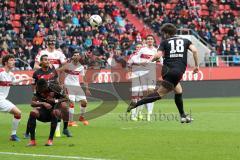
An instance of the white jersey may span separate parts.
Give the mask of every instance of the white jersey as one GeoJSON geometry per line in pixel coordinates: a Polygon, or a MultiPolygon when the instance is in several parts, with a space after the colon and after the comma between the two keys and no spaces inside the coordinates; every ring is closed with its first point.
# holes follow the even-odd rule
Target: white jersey
{"type": "Polygon", "coordinates": [[[56,69],[60,67],[60,64],[62,64],[66,62],[66,58],[62,51],[56,49],[52,52],[50,52],[46,49],[41,51],[37,54],[37,55],[35,59],[36,62],[40,62],[40,57],[43,55],[47,55],[50,62],[56,69]]]}
{"type": "Polygon", "coordinates": [[[143,47],[139,50],[138,54],[140,59],[141,64],[142,63],[149,61],[151,57],[152,58],[157,52],[157,48],[153,47],[151,48],[147,47],[143,47]]]}
{"type": "Polygon", "coordinates": [[[66,75],[64,83],[66,85],[80,86],[80,76],[84,76],[85,74],[84,66],[79,63],[76,65],[74,65],[74,64],[70,62],[71,63],[66,64],[68,65],[68,67],[65,71],[66,75]]]}
{"type": "MultiPolygon", "coordinates": [[[[140,63],[152,63],[148,61],[152,58],[157,52],[157,48],[153,47],[152,48],[146,47],[142,47],[138,52],[131,56],[128,62],[129,64],[140,63]]],[[[133,74],[136,74],[140,76],[144,74],[147,74],[145,73],[152,69],[152,67],[148,67],[152,65],[149,65],[149,66],[145,64],[143,65],[133,65],[132,70],[133,74]]]]}
{"type": "Polygon", "coordinates": [[[157,48],[153,47],[151,48],[147,47],[143,47],[135,54],[131,56],[128,62],[130,64],[138,63],[142,63],[142,65],[133,65],[132,68],[132,73],[131,77],[132,81],[132,91],[134,92],[138,92],[145,91],[149,89],[154,89],[156,84],[156,67],[155,63],[149,61],[157,52],[157,48]]]}
{"type": "Polygon", "coordinates": [[[4,68],[1,68],[0,71],[0,99],[6,99],[9,93],[10,87],[15,80],[14,74],[11,72],[6,72],[4,68]]]}

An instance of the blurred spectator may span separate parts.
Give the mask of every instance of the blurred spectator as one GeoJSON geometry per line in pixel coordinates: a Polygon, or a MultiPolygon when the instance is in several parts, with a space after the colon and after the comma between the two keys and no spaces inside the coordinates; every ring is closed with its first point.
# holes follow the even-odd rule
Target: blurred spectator
{"type": "Polygon", "coordinates": [[[233,57],[233,65],[236,66],[240,66],[240,56],[238,52],[236,52],[236,53],[233,57]]]}

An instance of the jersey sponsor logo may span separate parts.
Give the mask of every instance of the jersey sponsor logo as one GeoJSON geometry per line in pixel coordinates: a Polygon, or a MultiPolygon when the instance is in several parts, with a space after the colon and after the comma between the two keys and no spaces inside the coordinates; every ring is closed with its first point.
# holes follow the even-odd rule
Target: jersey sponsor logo
{"type": "Polygon", "coordinates": [[[58,59],[51,59],[49,58],[50,63],[53,64],[61,64],[60,60],[58,59]]]}
{"type": "Polygon", "coordinates": [[[42,79],[48,80],[53,79],[55,75],[52,73],[45,75],[37,75],[38,79],[44,78],[42,79]]]}
{"type": "Polygon", "coordinates": [[[149,59],[153,56],[151,55],[145,54],[141,54],[140,58],[145,59],[149,59]]]}
{"type": "Polygon", "coordinates": [[[185,73],[183,75],[182,80],[185,81],[194,81],[203,80],[204,79],[204,75],[202,71],[200,70],[198,73],[194,74],[193,75],[193,71],[185,71],[185,73]]]}
{"type": "Polygon", "coordinates": [[[67,69],[66,68],[65,73],[73,75],[79,75],[81,73],[79,71],[75,71],[67,69]]]}

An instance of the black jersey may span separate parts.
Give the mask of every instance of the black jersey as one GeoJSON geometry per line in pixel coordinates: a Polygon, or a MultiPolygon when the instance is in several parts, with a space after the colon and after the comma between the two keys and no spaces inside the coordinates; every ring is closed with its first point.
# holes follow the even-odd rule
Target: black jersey
{"type": "Polygon", "coordinates": [[[56,70],[53,66],[52,68],[48,67],[50,68],[46,71],[42,70],[42,68],[41,68],[37,70],[33,73],[33,83],[31,84],[35,85],[39,79],[43,78],[44,79],[50,82],[58,83],[57,78],[58,80],[58,75],[56,70]]]}
{"type": "Polygon", "coordinates": [[[170,68],[178,68],[184,72],[186,70],[187,62],[187,52],[189,48],[190,45],[192,44],[191,41],[185,38],[174,36],[174,37],[167,39],[161,42],[160,46],[159,46],[158,50],[163,51],[164,54],[163,59],[163,65],[164,65],[170,68]]]}

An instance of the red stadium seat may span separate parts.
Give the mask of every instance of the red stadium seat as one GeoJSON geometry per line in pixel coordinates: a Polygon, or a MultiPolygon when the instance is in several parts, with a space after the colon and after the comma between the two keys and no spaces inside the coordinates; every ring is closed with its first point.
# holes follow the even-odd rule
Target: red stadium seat
{"type": "Polygon", "coordinates": [[[201,5],[201,9],[204,10],[208,10],[208,7],[205,5],[201,5]]]}
{"type": "Polygon", "coordinates": [[[18,27],[18,28],[22,26],[21,25],[20,21],[12,21],[12,26],[15,27],[13,28],[18,27]]]}
{"type": "Polygon", "coordinates": [[[9,4],[10,8],[15,8],[16,6],[16,5],[15,1],[10,1],[9,4]]]}
{"type": "Polygon", "coordinates": [[[219,28],[219,30],[220,34],[224,34],[225,32],[224,28],[219,28]]]}
{"type": "Polygon", "coordinates": [[[170,2],[176,4],[180,1],[177,0],[173,0],[170,2]]]}
{"type": "Polygon", "coordinates": [[[202,4],[206,4],[206,0],[200,0],[201,5],[202,4]]]}
{"type": "Polygon", "coordinates": [[[235,15],[233,16],[239,16],[239,14],[240,16],[239,11],[233,11],[231,12],[235,15]]]}
{"type": "Polygon", "coordinates": [[[15,20],[19,21],[21,17],[21,15],[19,14],[14,14],[14,20],[15,20]]]}
{"type": "Polygon", "coordinates": [[[218,0],[212,0],[213,3],[216,4],[218,3],[218,0]]]}
{"type": "Polygon", "coordinates": [[[222,41],[223,37],[223,35],[219,34],[217,34],[216,37],[217,41],[222,41]]]}
{"type": "Polygon", "coordinates": [[[225,5],[224,8],[226,10],[231,10],[229,5],[225,5]]]}
{"type": "Polygon", "coordinates": [[[172,9],[171,4],[166,4],[165,7],[166,10],[171,10],[172,9]]]}
{"type": "Polygon", "coordinates": [[[225,9],[224,6],[225,5],[219,5],[219,10],[222,11],[225,9]]]}
{"type": "Polygon", "coordinates": [[[203,12],[203,16],[209,16],[209,11],[205,10],[203,12]]]}

